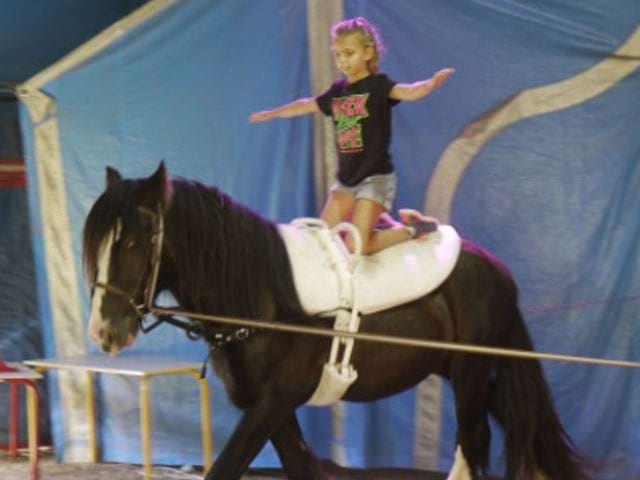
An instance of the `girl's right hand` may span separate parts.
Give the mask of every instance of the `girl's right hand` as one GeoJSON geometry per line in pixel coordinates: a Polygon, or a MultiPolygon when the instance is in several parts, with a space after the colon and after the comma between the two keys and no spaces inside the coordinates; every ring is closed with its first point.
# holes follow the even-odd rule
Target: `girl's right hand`
{"type": "Polygon", "coordinates": [[[251,123],[259,123],[266,122],[271,120],[276,117],[275,116],[273,112],[269,110],[265,110],[267,111],[255,112],[251,114],[249,119],[251,123]]]}
{"type": "Polygon", "coordinates": [[[437,87],[438,87],[444,83],[449,77],[455,73],[455,69],[451,68],[440,69],[433,77],[436,88],[437,87]]]}

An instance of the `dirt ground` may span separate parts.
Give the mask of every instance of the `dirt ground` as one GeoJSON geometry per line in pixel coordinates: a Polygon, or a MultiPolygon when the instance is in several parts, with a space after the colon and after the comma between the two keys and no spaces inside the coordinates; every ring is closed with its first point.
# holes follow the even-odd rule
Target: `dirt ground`
{"type": "MultiPolygon", "coordinates": [[[[43,455],[40,466],[40,480],[142,480],[144,476],[143,466],[137,465],[111,464],[57,464],[51,455],[43,455]]],[[[31,467],[27,457],[22,457],[15,461],[9,459],[5,456],[0,455],[0,480],[31,480],[31,467]]],[[[183,469],[154,466],[153,476],[154,480],[202,480],[205,475],[201,472],[183,469]]],[[[265,480],[269,477],[263,477],[265,480]]]]}
{"type": "MultiPolygon", "coordinates": [[[[108,464],[60,464],[56,462],[50,451],[45,451],[41,453],[40,466],[40,480],[141,480],[145,477],[142,465],[108,464]]],[[[30,480],[32,471],[26,451],[16,460],[9,459],[5,452],[0,452],[0,480],[30,480]]],[[[204,472],[188,468],[179,468],[154,466],[153,473],[153,480],[203,480],[204,472]]],[[[249,475],[246,480],[269,480],[286,478],[282,476],[261,476],[249,475]]]]}
{"type": "MultiPolygon", "coordinates": [[[[140,480],[144,478],[143,468],[139,465],[111,464],[62,464],[56,463],[50,451],[41,452],[40,475],[40,480],[140,480]]],[[[369,470],[355,469],[348,469],[328,464],[327,468],[331,473],[331,480],[446,480],[446,474],[404,469],[373,469],[369,470]]],[[[31,480],[31,466],[25,451],[17,460],[8,459],[5,452],[0,452],[0,480],[31,480]]],[[[203,480],[204,472],[193,469],[154,466],[153,475],[153,480],[203,480]]],[[[274,469],[251,470],[242,480],[280,480],[287,478],[281,471],[274,469]]]]}

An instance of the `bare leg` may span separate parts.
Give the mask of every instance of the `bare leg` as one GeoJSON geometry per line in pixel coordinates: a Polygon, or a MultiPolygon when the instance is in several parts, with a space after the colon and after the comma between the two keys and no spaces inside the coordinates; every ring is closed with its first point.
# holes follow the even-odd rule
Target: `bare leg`
{"type": "MultiPolygon", "coordinates": [[[[362,253],[367,255],[375,253],[383,249],[410,239],[410,233],[401,223],[397,222],[387,213],[382,205],[374,201],[366,199],[356,199],[349,193],[338,191],[330,194],[322,213],[321,218],[331,227],[345,221],[351,221],[359,231],[362,241],[362,253]],[[385,221],[393,227],[385,230],[374,230],[381,216],[385,221]]],[[[349,250],[353,252],[352,240],[348,236],[346,242],[349,250]]]]}
{"type": "Polygon", "coordinates": [[[345,221],[351,221],[352,214],[355,207],[356,199],[349,193],[341,191],[334,192],[331,192],[322,211],[321,218],[331,227],[345,221]]]}
{"type": "MultiPolygon", "coordinates": [[[[359,231],[362,241],[362,253],[366,255],[372,254],[391,246],[405,241],[410,238],[410,232],[403,226],[385,230],[373,230],[381,215],[385,213],[384,207],[380,204],[374,201],[360,198],[355,201],[355,205],[352,222],[359,231]]],[[[347,247],[353,252],[353,246],[350,238],[347,238],[347,247]]]]}

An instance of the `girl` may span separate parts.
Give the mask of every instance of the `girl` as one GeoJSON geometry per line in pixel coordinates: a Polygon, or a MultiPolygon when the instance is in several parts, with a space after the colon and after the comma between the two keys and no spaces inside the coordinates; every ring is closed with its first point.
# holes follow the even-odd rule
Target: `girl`
{"type": "MultiPolygon", "coordinates": [[[[390,217],[386,214],[391,208],[395,194],[397,181],[389,150],[391,135],[391,108],[401,100],[414,101],[424,98],[440,86],[454,73],[453,69],[442,69],[431,78],[411,84],[395,83],[378,70],[383,47],[379,34],[366,19],[359,17],[337,23],[331,30],[332,49],[338,69],[345,75],[346,79],[337,81],[324,93],[317,97],[303,98],[274,109],[254,113],[249,117],[252,123],[265,122],[277,118],[287,118],[319,112],[333,116],[339,160],[337,180],[332,188],[321,217],[330,227],[344,221],[351,221],[358,230],[362,240],[362,254],[371,254],[411,238],[422,237],[437,227],[434,222],[414,211],[401,211],[402,224],[393,221],[393,228],[381,230],[374,229],[381,217],[388,222],[390,217]]],[[[353,242],[347,237],[347,246],[353,252],[353,242]]]]}

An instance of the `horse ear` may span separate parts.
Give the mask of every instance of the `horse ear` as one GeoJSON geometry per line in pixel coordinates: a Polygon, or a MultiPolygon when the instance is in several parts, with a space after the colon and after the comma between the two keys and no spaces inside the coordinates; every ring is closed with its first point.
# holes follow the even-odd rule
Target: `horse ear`
{"type": "Polygon", "coordinates": [[[122,177],[120,173],[115,169],[107,165],[106,170],[106,187],[108,188],[121,181],[122,177]]]}
{"type": "Polygon", "coordinates": [[[160,201],[165,210],[170,204],[173,191],[172,186],[171,177],[165,166],[164,161],[161,161],[156,171],[147,179],[145,192],[154,198],[154,202],[160,201]]]}

